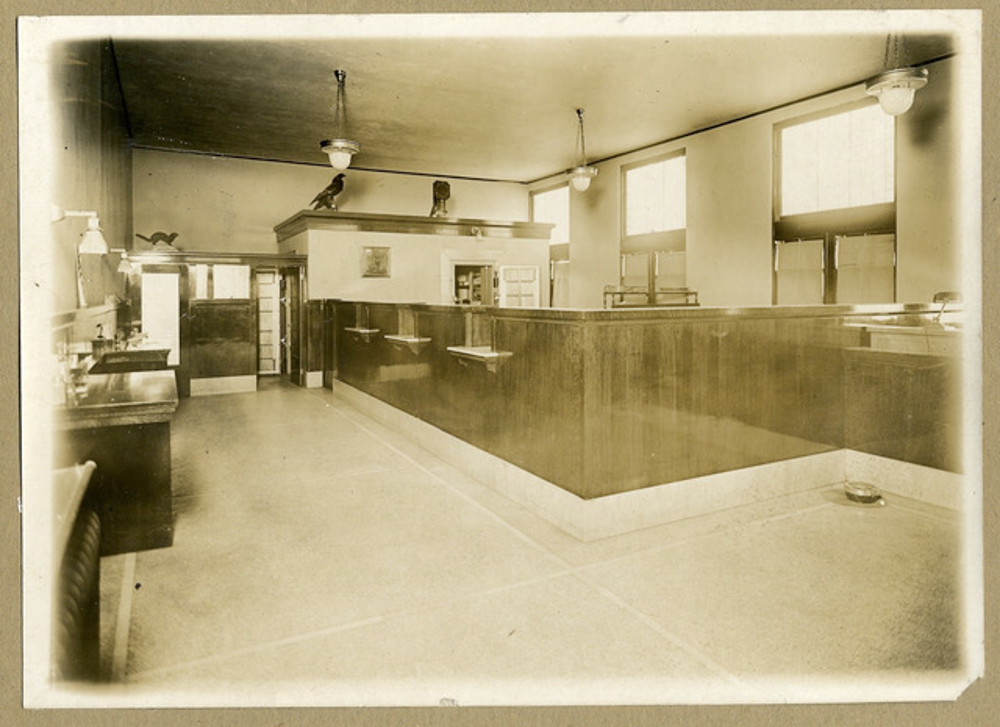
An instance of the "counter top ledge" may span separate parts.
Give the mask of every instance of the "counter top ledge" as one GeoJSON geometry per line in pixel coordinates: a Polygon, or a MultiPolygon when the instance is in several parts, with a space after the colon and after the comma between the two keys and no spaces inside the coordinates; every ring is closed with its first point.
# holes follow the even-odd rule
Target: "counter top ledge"
{"type": "Polygon", "coordinates": [[[491,372],[495,372],[500,363],[513,356],[513,352],[493,350],[490,346],[448,346],[447,351],[454,356],[459,359],[460,363],[466,361],[473,361],[485,364],[486,368],[491,372]]]}
{"type": "Polygon", "coordinates": [[[86,380],[86,394],[77,405],[56,407],[56,424],[63,429],[76,429],[109,426],[125,426],[169,421],[178,406],[178,399],[174,372],[169,370],[87,375],[86,380]]]}
{"type": "Polygon", "coordinates": [[[430,343],[432,339],[428,337],[422,337],[406,335],[386,334],[383,338],[395,346],[408,348],[414,354],[418,354],[426,345],[430,343]]]}
{"type": "MultiPolygon", "coordinates": [[[[613,309],[523,308],[388,302],[384,301],[358,301],[332,298],[335,302],[352,303],[363,303],[374,309],[383,306],[390,309],[405,307],[416,312],[467,312],[476,315],[491,315],[498,318],[583,322],[702,320],[825,318],[888,316],[907,314],[936,314],[940,307],[929,303],[852,305],[711,307],[704,306],[613,309]]],[[[864,325],[874,325],[869,321],[864,325]]]]}

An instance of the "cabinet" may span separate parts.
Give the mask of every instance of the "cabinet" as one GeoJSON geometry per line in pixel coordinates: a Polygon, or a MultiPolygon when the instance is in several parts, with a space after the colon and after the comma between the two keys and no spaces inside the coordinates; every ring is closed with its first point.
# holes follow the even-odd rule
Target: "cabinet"
{"type": "Polygon", "coordinates": [[[86,394],[78,405],[59,407],[55,413],[60,431],[56,443],[55,464],[59,468],[90,460],[96,464],[93,484],[95,509],[101,523],[101,556],[171,546],[173,539],[170,432],[170,421],[177,406],[177,393],[173,371],[146,371],[114,374],[92,374],[87,377],[86,394]]]}
{"type": "Polygon", "coordinates": [[[494,301],[493,272],[493,266],[480,264],[456,264],[454,268],[454,303],[459,304],[486,305],[493,305],[494,301]]]}

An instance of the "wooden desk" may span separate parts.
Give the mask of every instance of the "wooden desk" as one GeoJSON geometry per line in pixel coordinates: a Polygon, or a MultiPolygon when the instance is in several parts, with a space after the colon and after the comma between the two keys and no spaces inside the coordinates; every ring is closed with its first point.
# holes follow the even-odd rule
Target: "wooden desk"
{"type": "Polygon", "coordinates": [[[94,490],[95,507],[102,522],[101,555],[171,546],[173,538],[170,438],[170,421],[178,403],[174,373],[170,371],[145,371],[141,372],[89,375],[86,381],[86,393],[77,405],[59,407],[55,419],[59,435],[56,439],[56,466],[67,466],[90,459],[96,463],[94,490]]]}

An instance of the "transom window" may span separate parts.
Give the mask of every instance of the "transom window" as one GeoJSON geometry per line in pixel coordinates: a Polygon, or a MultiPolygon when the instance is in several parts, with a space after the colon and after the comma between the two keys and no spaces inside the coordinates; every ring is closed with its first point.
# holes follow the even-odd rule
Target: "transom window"
{"type": "Polygon", "coordinates": [[[623,171],[624,217],[624,237],[630,237],[680,230],[686,228],[686,156],[681,153],[664,158],[625,167],[623,171]]]}
{"type": "Polygon", "coordinates": [[[780,216],[784,216],[894,202],[894,120],[875,103],[861,107],[780,128],[780,216]]]}
{"type": "Polygon", "coordinates": [[[555,225],[550,235],[550,244],[560,244],[569,242],[569,234],[570,200],[568,184],[563,184],[557,187],[530,193],[530,215],[533,222],[551,223],[555,225]]]}

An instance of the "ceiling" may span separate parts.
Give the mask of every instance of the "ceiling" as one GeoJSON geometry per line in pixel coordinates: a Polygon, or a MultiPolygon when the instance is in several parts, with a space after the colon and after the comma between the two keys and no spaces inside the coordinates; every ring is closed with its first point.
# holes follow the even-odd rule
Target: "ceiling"
{"type": "MultiPolygon", "coordinates": [[[[217,33],[201,37],[130,37],[127,33],[111,35],[131,134],[137,147],[325,165],[318,143],[331,135],[335,94],[334,69],[345,70],[350,136],[361,144],[354,167],[434,175],[531,182],[573,166],[578,106],[585,109],[588,160],[600,160],[810,96],[858,83],[883,69],[887,34],[866,28],[861,32],[754,34],[703,32],[559,33],[549,37],[512,33],[423,37],[376,36],[331,33],[324,37],[226,37],[217,33]]],[[[918,33],[905,36],[905,61],[915,65],[953,53],[955,40],[948,33],[918,33]]]]}

